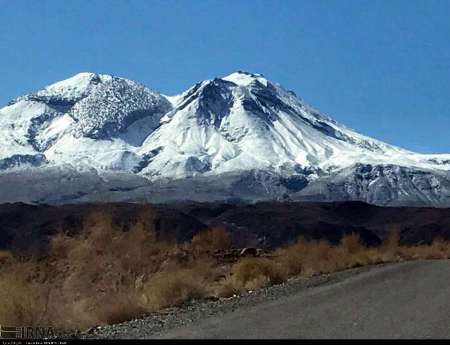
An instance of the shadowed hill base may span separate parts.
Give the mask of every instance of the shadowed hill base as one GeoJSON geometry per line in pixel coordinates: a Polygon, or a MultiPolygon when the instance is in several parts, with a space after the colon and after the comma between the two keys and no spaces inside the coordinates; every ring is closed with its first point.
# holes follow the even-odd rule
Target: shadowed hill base
{"type": "Polygon", "coordinates": [[[275,247],[291,242],[300,236],[305,238],[315,240],[324,239],[337,244],[344,234],[357,233],[365,244],[373,245],[378,244],[393,230],[400,233],[400,243],[408,244],[429,243],[435,238],[441,237],[450,240],[450,208],[402,207],[381,207],[359,202],[337,202],[331,203],[309,202],[263,202],[252,204],[198,203],[186,203],[169,205],[209,225],[226,224],[236,241],[244,245],[275,247]]]}
{"type": "Polygon", "coordinates": [[[111,215],[112,223],[125,231],[139,221],[144,221],[148,230],[154,232],[159,240],[175,240],[179,242],[190,240],[194,234],[202,230],[206,229],[206,225],[192,217],[172,208],[156,205],[147,205],[128,203],[104,204],[100,203],[94,204],[64,205],[58,206],[17,204],[0,204],[0,249],[12,249],[24,252],[44,250],[48,242],[48,238],[62,230],[70,234],[76,234],[82,230],[82,224],[92,212],[97,212],[111,215]]]}
{"type": "Polygon", "coordinates": [[[273,248],[290,243],[300,237],[311,240],[325,239],[337,244],[344,234],[357,233],[365,245],[378,245],[389,232],[394,230],[400,233],[400,243],[405,244],[429,243],[436,238],[450,239],[450,209],[432,208],[380,207],[358,202],[316,203],[298,202],[264,202],[251,204],[215,203],[182,203],[160,204],[112,203],[84,204],[54,206],[18,204],[0,204],[0,249],[12,249],[26,251],[43,249],[48,241],[48,237],[62,229],[70,233],[77,233],[80,229],[83,221],[93,210],[106,211],[112,214],[113,223],[126,229],[138,220],[145,220],[150,230],[155,232],[159,239],[174,239],[181,242],[190,240],[196,233],[210,226],[223,226],[230,232],[233,245],[239,247],[252,247],[273,248]]]}

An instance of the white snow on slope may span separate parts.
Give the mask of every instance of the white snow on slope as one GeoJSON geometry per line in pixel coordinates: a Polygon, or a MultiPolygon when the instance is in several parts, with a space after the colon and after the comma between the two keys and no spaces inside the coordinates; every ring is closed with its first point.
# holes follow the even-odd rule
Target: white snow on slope
{"type": "Polygon", "coordinates": [[[16,103],[0,109],[0,136],[1,140],[0,151],[0,159],[6,158],[16,154],[35,154],[36,152],[34,148],[28,143],[27,138],[28,128],[30,127],[32,118],[40,115],[46,111],[48,107],[44,104],[32,102],[20,101],[16,103]]]}
{"type": "Polygon", "coordinates": [[[34,95],[22,97],[0,111],[0,133],[2,140],[0,160],[18,154],[43,154],[52,165],[69,164],[76,166],[90,166],[100,170],[117,170],[138,173],[152,179],[167,177],[179,178],[201,174],[218,174],[224,172],[255,169],[264,169],[290,174],[304,167],[328,172],[340,170],[358,163],[377,164],[390,164],[427,169],[450,170],[450,155],[427,155],[414,153],[359,134],[323,115],[280,86],[272,83],[261,75],[242,72],[235,72],[225,77],[204,81],[175,96],[164,96],[125,79],[91,73],[84,73],[50,86],[34,95]]]}
{"type": "Polygon", "coordinates": [[[232,82],[240,86],[247,87],[256,80],[265,86],[267,86],[268,81],[265,77],[260,74],[253,74],[240,71],[238,71],[222,78],[224,80],[232,82]]]}
{"type": "Polygon", "coordinates": [[[80,73],[70,78],[53,84],[45,88],[44,90],[37,92],[37,95],[58,96],[62,98],[69,99],[78,99],[82,97],[87,95],[89,91],[93,86],[93,82],[96,83],[102,80],[107,80],[112,78],[107,75],[96,75],[98,74],[83,72],[85,73],[80,73]]]}

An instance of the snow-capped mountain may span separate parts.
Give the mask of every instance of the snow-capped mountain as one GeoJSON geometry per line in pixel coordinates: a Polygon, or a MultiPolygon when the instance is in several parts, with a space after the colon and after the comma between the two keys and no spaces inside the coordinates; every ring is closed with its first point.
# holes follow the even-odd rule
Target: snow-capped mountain
{"type": "Polygon", "coordinates": [[[261,75],[238,71],[227,76],[198,83],[181,94],[168,97],[127,79],[91,73],[82,73],[32,94],[17,98],[0,110],[0,136],[2,140],[0,151],[0,188],[4,188],[2,182],[15,176],[22,178],[24,174],[42,176],[41,171],[60,171],[51,178],[57,181],[63,171],[96,174],[105,186],[111,181],[138,180],[142,193],[137,197],[135,187],[125,186],[121,198],[141,198],[143,193],[151,200],[180,199],[199,199],[203,192],[206,199],[243,198],[247,200],[274,198],[320,200],[362,200],[380,204],[415,204],[450,205],[450,155],[428,155],[411,152],[356,133],[312,108],[294,94],[261,75]],[[192,193],[191,186],[199,184],[201,188],[192,193]]]}

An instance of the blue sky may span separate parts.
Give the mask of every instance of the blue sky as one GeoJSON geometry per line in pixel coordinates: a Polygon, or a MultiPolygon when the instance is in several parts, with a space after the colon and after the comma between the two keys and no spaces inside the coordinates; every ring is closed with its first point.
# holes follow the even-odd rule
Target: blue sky
{"type": "Polygon", "coordinates": [[[274,0],[270,1],[244,0],[211,1],[205,0],[176,1],[170,0],[38,0],[0,0],[0,104],[4,104],[12,98],[83,71],[114,74],[135,80],[166,94],[178,93],[197,81],[227,74],[239,69],[260,73],[294,91],[306,101],[328,115],[360,132],[399,146],[422,152],[450,153],[450,19],[450,1],[444,0],[274,0]]]}

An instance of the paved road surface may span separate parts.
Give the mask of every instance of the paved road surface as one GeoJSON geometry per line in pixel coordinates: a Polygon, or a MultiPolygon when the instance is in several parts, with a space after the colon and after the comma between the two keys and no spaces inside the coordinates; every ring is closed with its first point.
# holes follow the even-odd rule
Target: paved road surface
{"type": "Polygon", "coordinates": [[[183,328],[167,331],[162,338],[450,338],[450,260],[408,262],[382,267],[378,267],[336,283],[302,290],[292,295],[251,307],[243,308],[219,317],[202,320],[183,328]]]}

